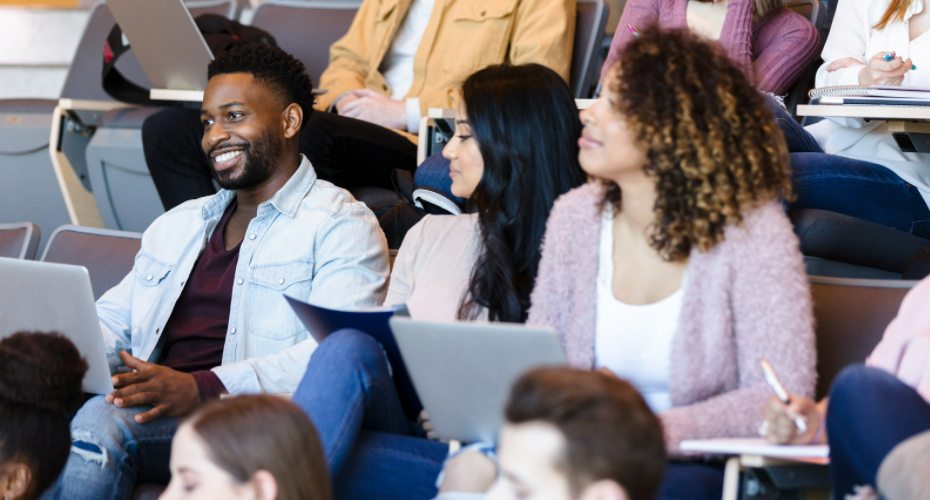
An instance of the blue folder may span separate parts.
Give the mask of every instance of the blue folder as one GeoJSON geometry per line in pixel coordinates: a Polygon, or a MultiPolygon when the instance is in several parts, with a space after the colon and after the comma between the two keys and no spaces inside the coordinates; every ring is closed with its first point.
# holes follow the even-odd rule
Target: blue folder
{"type": "Polygon", "coordinates": [[[331,333],[343,329],[356,329],[373,337],[384,349],[392,370],[395,387],[406,415],[412,420],[416,419],[423,407],[412,383],[388,321],[393,315],[410,316],[405,305],[366,311],[350,311],[336,310],[313,305],[285,295],[287,301],[311,335],[318,343],[322,343],[331,333]]]}

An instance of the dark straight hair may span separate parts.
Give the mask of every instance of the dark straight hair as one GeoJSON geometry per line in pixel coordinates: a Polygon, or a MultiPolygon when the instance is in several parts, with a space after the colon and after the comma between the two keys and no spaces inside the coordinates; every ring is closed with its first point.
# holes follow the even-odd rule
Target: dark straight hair
{"type": "Polygon", "coordinates": [[[540,257],[540,249],[547,218],[557,197],[585,182],[586,177],[578,162],[578,140],[582,127],[573,97],[565,81],[551,69],[538,64],[490,66],[471,75],[462,86],[462,99],[472,134],[478,144],[484,165],[483,176],[471,199],[477,209],[482,245],[468,288],[459,309],[459,319],[475,319],[483,307],[488,309],[488,319],[493,321],[525,322],[540,257]]]}

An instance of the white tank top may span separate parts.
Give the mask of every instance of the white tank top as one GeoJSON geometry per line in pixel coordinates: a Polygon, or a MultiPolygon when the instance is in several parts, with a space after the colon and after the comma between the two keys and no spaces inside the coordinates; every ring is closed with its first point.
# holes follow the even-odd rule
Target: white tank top
{"type": "Polygon", "coordinates": [[[658,302],[645,305],[630,305],[617,300],[612,292],[613,270],[613,213],[608,210],[603,219],[600,242],[597,287],[595,357],[597,368],[605,367],[632,384],[640,391],[653,411],[658,414],[672,407],[669,392],[671,346],[673,337],[677,329],[682,300],[685,277],[680,288],[670,296],[658,302]]]}

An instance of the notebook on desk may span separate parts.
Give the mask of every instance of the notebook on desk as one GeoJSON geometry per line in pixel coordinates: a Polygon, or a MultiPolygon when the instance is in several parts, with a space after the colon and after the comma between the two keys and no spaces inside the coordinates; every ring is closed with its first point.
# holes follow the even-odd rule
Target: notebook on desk
{"type": "Polygon", "coordinates": [[[721,439],[688,440],[682,441],[680,447],[683,452],[699,454],[741,455],[752,455],[821,464],[829,463],[830,450],[828,445],[773,445],[760,438],[719,438],[721,439]]]}
{"type": "Polygon", "coordinates": [[[824,96],[819,99],[819,103],[823,105],[871,105],[894,106],[930,106],[930,98],[924,99],[895,98],[885,97],[850,97],[824,96]]]}
{"type": "Polygon", "coordinates": [[[813,100],[828,97],[857,98],[873,98],[906,99],[916,101],[926,101],[930,102],[930,88],[907,87],[895,86],[833,86],[814,89],[809,92],[809,97],[813,100]]]}

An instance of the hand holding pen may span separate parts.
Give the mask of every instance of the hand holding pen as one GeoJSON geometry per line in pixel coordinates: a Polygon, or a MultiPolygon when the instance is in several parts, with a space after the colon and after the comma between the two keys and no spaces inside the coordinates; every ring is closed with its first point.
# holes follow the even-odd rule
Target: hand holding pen
{"type": "Polygon", "coordinates": [[[768,441],[774,444],[809,444],[815,441],[819,441],[823,433],[821,416],[816,403],[808,398],[789,395],[775,374],[770,364],[764,358],[760,362],[765,380],[775,394],[763,409],[764,419],[760,432],[768,441]]]}
{"type": "Polygon", "coordinates": [[[906,73],[917,69],[910,58],[906,59],[897,56],[895,52],[880,52],[870,59],[866,64],[859,72],[859,85],[876,85],[897,86],[902,84],[906,73]]]}

